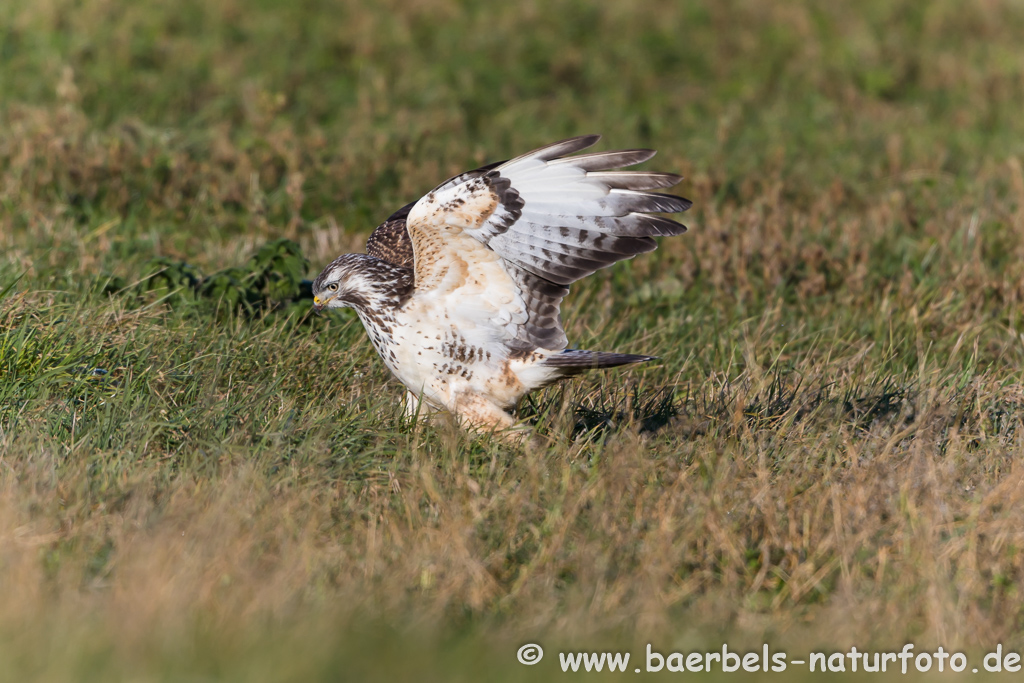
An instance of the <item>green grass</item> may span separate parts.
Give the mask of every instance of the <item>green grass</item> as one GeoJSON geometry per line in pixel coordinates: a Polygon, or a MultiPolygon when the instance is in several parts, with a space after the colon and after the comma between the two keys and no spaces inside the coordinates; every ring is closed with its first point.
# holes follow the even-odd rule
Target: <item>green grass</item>
{"type": "Polygon", "coordinates": [[[884,0],[829,5],[805,0],[701,2],[471,2],[10,0],[0,6],[0,579],[0,677],[12,680],[533,680],[559,676],[558,650],[629,650],[637,662],[649,642],[660,652],[731,649],[899,651],[905,642],[968,652],[974,664],[997,643],[1021,651],[1022,509],[1024,230],[1024,12],[1016,2],[884,0]],[[442,421],[413,428],[400,419],[401,394],[352,315],[311,316],[298,284],[342,252],[359,251],[375,224],[449,175],[575,134],[603,132],[602,149],[651,145],[661,152],[646,168],[684,173],[690,232],[577,284],[563,309],[571,343],[587,348],[659,355],[661,365],[587,376],[530,397],[519,410],[551,444],[546,450],[515,449],[442,421]],[[514,660],[523,642],[542,642],[548,655],[532,669],[514,660]]]}

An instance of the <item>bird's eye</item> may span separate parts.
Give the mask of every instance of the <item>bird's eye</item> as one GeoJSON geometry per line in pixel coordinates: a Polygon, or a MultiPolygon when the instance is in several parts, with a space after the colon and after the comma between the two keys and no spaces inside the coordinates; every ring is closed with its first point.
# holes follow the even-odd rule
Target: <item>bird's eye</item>
{"type": "Polygon", "coordinates": [[[338,289],[338,284],[336,283],[332,283],[328,285],[328,289],[331,291],[337,291],[338,289]]]}

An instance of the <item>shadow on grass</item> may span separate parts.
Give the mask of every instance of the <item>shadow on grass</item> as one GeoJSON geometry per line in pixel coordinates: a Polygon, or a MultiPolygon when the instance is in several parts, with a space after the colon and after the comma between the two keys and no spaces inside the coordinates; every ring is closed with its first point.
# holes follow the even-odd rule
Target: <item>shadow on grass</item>
{"type": "MultiPolygon", "coordinates": [[[[654,435],[665,430],[688,441],[711,433],[736,438],[742,432],[765,433],[811,421],[830,421],[837,430],[845,427],[860,432],[907,429],[921,422],[942,434],[943,449],[954,432],[982,433],[990,437],[1011,438],[1024,423],[1024,402],[1000,401],[978,408],[986,400],[972,387],[957,391],[937,404],[913,382],[888,377],[877,384],[837,391],[835,382],[805,388],[801,377],[776,374],[759,390],[746,381],[710,389],[706,383],[697,394],[688,386],[682,391],[675,387],[645,388],[636,382],[609,390],[605,386],[585,396],[569,396],[563,392],[538,399],[528,395],[519,414],[538,425],[544,415],[565,409],[565,401],[571,401],[573,439],[591,434],[602,440],[625,429],[635,429],[640,435],[654,435]]],[[[982,439],[970,437],[968,447],[978,447],[982,439]]]]}

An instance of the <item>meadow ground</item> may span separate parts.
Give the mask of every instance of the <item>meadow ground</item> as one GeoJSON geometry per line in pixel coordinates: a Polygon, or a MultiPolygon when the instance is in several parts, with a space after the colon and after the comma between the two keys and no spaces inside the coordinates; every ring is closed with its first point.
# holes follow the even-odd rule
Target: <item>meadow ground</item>
{"type": "Polygon", "coordinates": [[[180,0],[6,0],[0,8],[0,677],[20,681],[538,680],[559,675],[558,650],[682,651],[710,649],[836,650],[960,649],[977,662],[993,646],[1023,650],[1024,441],[1024,169],[1024,8],[1013,0],[715,1],[453,3],[448,0],[180,0]],[[603,132],[602,149],[650,145],[661,152],[646,168],[683,172],[689,233],[578,284],[563,309],[571,342],[585,348],[658,354],[661,365],[585,377],[537,395],[521,409],[553,443],[546,451],[521,452],[441,423],[410,429],[398,419],[400,394],[352,315],[311,316],[296,284],[343,251],[358,250],[376,223],[450,174],[575,134],[603,132]],[[543,643],[548,657],[529,669],[515,661],[524,642],[543,643]]]}

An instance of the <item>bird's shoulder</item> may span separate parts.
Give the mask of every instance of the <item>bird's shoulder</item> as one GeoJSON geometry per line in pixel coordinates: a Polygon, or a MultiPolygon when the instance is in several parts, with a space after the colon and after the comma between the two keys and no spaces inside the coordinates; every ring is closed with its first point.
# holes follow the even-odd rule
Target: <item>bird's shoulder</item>
{"type": "MultiPolygon", "coordinates": [[[[372,232],[366,246],[367,253],[395,265],[410,268],[415,268],[415,258],[412,240],[408,230],[407,223],[410,212],[419,200],[407,204],[393,213],[372,232]]],[[[462,185],[465,181],[480,177],[503,162],[499,161],[453,176],[432,190],[432,194],[462,185]]]]}

